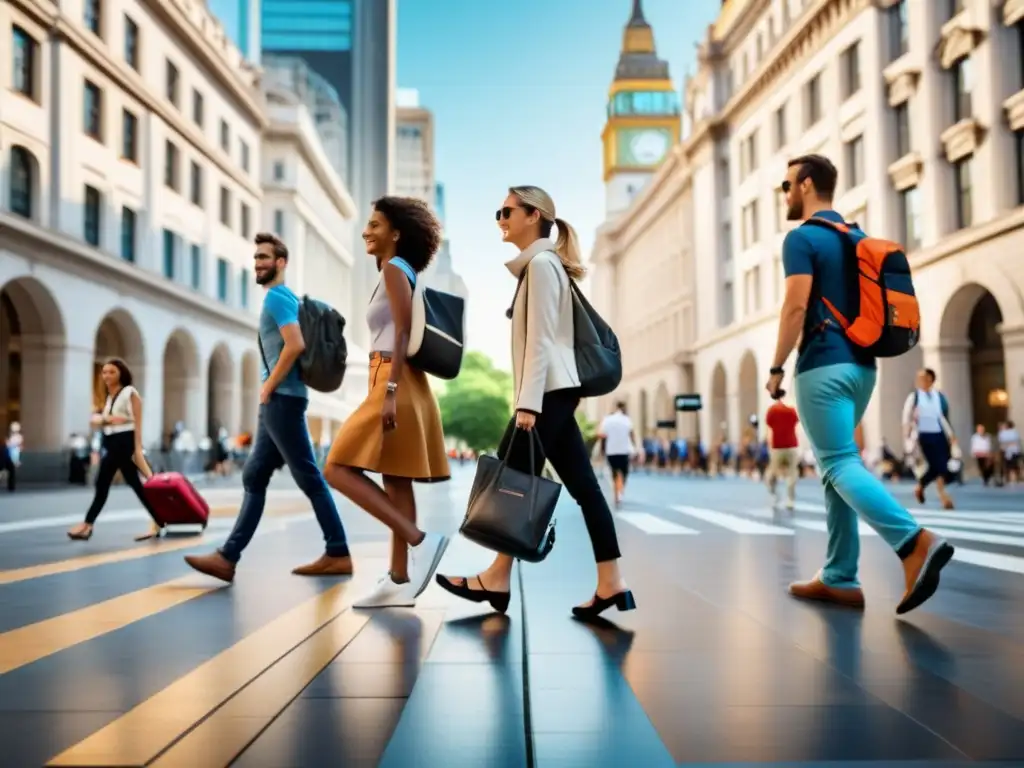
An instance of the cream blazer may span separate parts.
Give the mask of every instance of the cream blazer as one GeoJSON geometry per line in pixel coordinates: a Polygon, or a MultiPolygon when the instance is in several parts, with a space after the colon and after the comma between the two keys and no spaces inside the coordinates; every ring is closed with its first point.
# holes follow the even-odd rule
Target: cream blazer
{"type": "Polygon", "coordinates": [[[512,307],[512,354],[515,409],[541,413],[544,393],[551,391],[579,387],[580,381],[575,359],[573,313],[573,304],[569,279],[550,239],[539,239],[505,265],[517,280],[525,271],[526,277],[512,307]]]}

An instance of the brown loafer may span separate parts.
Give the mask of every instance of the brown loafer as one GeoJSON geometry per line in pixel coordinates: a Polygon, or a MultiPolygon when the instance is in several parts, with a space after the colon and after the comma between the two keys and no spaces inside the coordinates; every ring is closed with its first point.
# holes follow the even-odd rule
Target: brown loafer
{"type": "Polygon", "coordinates": [[[926,529],[922,529],[912,552],[902,563],[905,574],[906,591],[896,610],[896,614],[903,614],[921,605],[933,595],[939,586],[939,576],[941,571],[951,560],[955,551],[953,546],[943,539],[926,529]]]}
{"type": "Polygon", "coordinates": [[[839,588],[828,586],[822,582],[819,573],[810,580],[802,582],[794,582],[789,587],[789,594],[800,599],[828,602],[846,607],[863,609],[865,604],[863,592],[859,587],[851,588],[839,588]]]}
{"type": "Polygon", "coordinates": [[[198,572],[219,579],[228,583],[233,582],[236,568],[235,564],[225,558],[219,551],[204,555],[190,555],[184,557],[185,562],[198,572]]]}
{"type": "Polygon", "coordinates": [[[351,557],[332,557],[324,554],[315,561],[311,563],[297,567],[292,572],[293,574],[303,576],[349,576],[353,574],[353,566],[351,557]]]}

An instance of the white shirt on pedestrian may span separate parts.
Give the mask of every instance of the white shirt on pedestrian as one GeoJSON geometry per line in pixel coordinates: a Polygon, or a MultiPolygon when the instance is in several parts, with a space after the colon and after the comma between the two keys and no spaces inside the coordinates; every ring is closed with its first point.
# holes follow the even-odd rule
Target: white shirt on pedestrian
{"type": "Polygon", "coordinates": [[[992,450],[992,444],[991,435],[987,434],[980,434],[976,433],[971,436],[970,447],[972,456],[987,456],[991,454],[992,450]]]}
{"type": "Polygon", "coordinates": [[[903,425],[915,425],[917,434],[939,434],[944,432],[942,406],[942,400],[938,390],[927,391],[918,389],[910,393],[905,403],[903,414],[903,425]]]}
{"type": "Polygon", "coordinates": [[[634,451],[631,438],[633,430],[633,424],[628,415],[620,411],[617,411],[604,417],[599,428],[599,434],[605,438],[605,456],[631,455],[634,451]]]}

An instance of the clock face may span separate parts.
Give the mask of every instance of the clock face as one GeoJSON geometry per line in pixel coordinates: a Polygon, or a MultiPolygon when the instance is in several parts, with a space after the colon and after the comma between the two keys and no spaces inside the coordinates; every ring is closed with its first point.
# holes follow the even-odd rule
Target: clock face
{"type": "Polygon", "coordinates": [[[636,163],[643,165],[653,165],[663,159],[668,148],[669,138],[663,131],[655,130],[644,130],[636,132],[631,138],[629,146],[632,156],[636,163]]]}

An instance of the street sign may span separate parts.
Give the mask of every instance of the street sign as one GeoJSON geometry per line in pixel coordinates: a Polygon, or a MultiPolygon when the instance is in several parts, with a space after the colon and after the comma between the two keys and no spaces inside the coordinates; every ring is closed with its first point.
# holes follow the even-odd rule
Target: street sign
{"type": "Polygon", "coordinates": [[[700,394],[681,394],[675,396],[675,410],[681,412],[701,411],[702,407],[702,399],[700,394]]]}
{"type": "Polygon", "coordinates": [[[669,420],[658,420],[656,423],[656,427],[659,429],[676,429],[676,422],[673,418],[669,420]]]}

